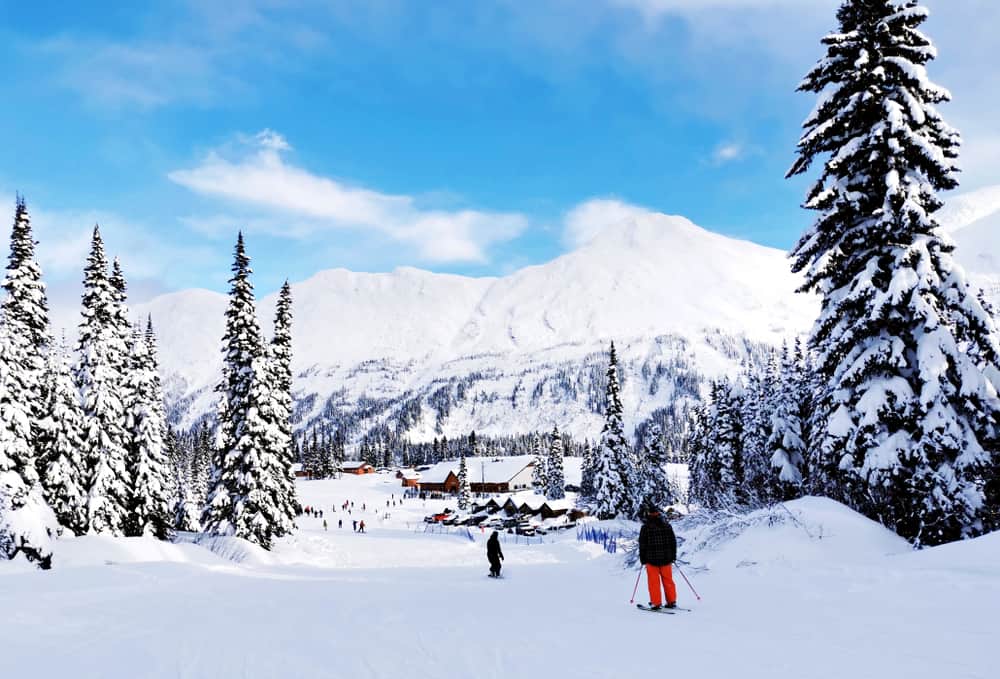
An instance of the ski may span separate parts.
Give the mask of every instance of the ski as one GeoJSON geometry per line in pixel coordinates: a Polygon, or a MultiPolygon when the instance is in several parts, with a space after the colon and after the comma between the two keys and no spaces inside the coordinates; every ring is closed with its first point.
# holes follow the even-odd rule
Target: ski
{"type": "Polygon", "coordinates": [[[692,609],[680,607],[675,607],[671,609],[666,608],[654,609],[646,605],[640,604],[636,604],[637,608],[645,611],[657,613],[663,613],[672,614],[678,612],[692,612],[692,609]]]}
{"type": "Polygon", "coordinates": [[[674,614],[677,609],[669,609],[663,608],[655,609],[643,604],[636,604],[636,607],[641,610],[648,612],[657,613],[670,614],[674,614]]]}

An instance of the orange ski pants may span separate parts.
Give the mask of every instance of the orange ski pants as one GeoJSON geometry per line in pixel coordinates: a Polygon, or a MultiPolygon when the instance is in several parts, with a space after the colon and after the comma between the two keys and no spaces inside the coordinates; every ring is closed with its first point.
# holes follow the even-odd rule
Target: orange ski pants
{"type": "Polygon", "coordinates": [[[647,564],[646,569],[650,601],[653,606],[660,606],[664,603],[661,596],[661,585],[666,594],[666,603],[675,603],[677,599],[676,588],[672,576],[672,567],[670,564],[662,566],[658,566],[647,564]]]}

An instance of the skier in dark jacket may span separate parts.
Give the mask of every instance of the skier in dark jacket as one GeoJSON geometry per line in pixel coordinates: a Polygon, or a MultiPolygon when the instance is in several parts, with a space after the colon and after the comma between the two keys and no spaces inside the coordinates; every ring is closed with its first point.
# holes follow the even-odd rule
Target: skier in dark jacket
{"type": "Polygon", "coordinates": [[[663,601],[661,594],[661,586],[666,595],[666,608],[675,608],[677,598],[676,589],[672,576],[672,565],[676,558],[676,537],[670,524],[664,520],[657,508],[650,508],[646,511],[645,520],[639,534],[639,561],[646,569],[651,608],[655,610],[661,608],[663,601]]]}
{"type": "Polygon", "coordinates": [[[490,577],[499,577],[501,569],[501,562],[504,558],[500,545],[498,532],[494,530],[487,542],[487,557],[490,564],[490,577]]]}

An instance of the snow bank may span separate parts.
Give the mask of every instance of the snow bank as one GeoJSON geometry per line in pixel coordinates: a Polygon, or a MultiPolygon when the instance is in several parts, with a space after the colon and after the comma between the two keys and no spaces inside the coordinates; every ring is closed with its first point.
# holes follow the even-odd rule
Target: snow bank
{"type": "Polygon", "coordinates": [[[874,561],[889,555],[909,552],[912,548],[906,541],[881,525],[830,499],[817,497],[806,497],[746,514],[697,512],[675,523],[676,532],[683,540],[680,550],[680,558],[696,566],[713,569],[735,568],[772,564],[802,564],[860,562],[874,561]]]}
{"type": "Polygon", "coordinates": [[[219,564],[219,559],[207,550],[193,544],[164,542],[148,537],[123,538],[97,535],[62,538],[54,542],[53,568],[77,567],[126,563],[161,562],[189,563],[198,564],[219,564]]]}

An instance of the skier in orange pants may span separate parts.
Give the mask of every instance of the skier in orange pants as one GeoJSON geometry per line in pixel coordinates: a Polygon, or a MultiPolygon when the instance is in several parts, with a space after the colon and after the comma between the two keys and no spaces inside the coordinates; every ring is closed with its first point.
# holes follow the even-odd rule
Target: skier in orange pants
{"type": "Polygon", "coordinates": [[[645,520],[639,534],[639,559],[646,569],[651,608],[658,611],[663,605],[663,599],[661,595],[661,586],[666,595],[666,608],[676,608],[677,593],[672,576],[672,564],[676,558],[676,537],[670,524],[664,520],[657,508],[650,508],[646,511],[645,520]]]}

